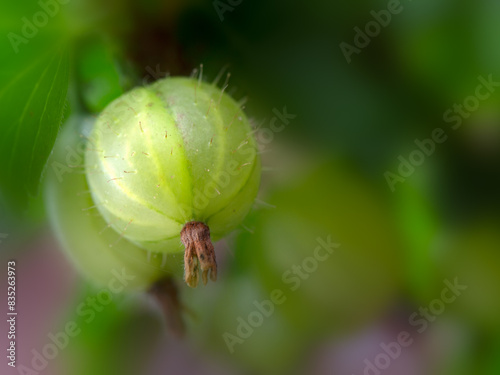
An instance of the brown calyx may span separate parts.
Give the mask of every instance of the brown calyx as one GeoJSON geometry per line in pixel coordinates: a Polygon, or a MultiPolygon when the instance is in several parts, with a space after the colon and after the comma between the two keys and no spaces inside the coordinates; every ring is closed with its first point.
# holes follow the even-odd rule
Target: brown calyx
{"type": "Polygon", "coordinates": [[[180,234],[181,240],[185,247],[184,261],[185,267],[185,280],[188,285],[193,288],[198,285],[199,269],[201,269],[203,285],[207,285],[207,277],[209,273],[211,281],[216,281],[217,277],[217,267],[214,248],[210,238],[210,231],[208,226],[201,222],[192,221],[185,224],[180,234]]]}

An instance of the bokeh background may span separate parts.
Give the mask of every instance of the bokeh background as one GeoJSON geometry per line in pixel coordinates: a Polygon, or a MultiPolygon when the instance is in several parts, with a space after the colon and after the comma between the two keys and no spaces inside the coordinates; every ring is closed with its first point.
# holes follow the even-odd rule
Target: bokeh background
{"type": "MultiPolygon", "coordinates": [[[[500,27],[500,3],[492,0],[310,1],[94,0],[55,1],[46,25],[13,49],[11,32],[23,36],[23,17],[29,20],[44,8],[40,3],[2,0],[0,61],[1,179],[0,253],[2,274],[1,303],[7,308],[7,259],[17,262],[17,369],[7,366],[5,355],[0,366],[0,374],[98,375],[103,374],[321,374],[492,375],[500,373],[500,87],[500,27]],[[29,116],[35,88],[48,97],[60,78],[48,82],[38,79],[52,73],[54,60],[69,85],[62,104],[53,99],[49,104],[63,108],[50,127],[53,134],[93,119],[109,102],[128,89],[167,76],[198,74],[203,63],[203,80],[210,81],[231,72],[228,91],[236,100],[242,100],[254,124],[264,166],[261,190],[251,213],[237,232],[216,244],[220,275],[218,282],[192,290],[177,279],[187,333],[182,339],[173,334],[155,300],[142,292],[114,295],[111,302],[83,316],[81,304],[98,295],[103,288],[88,282],[59,243],[47,217],[51,202],[44,198],[44,172],[22,167],[22,157],[41,145],[31,145],[28,129],[14,142],[19,116],[29,116]],[[20,364],[33,369],[32,358],[51,342],[49,335],[62,331],[73,321],[81,330],[49,360],[39,360],[40,370],[20,370],[20,364]],[[282,303],[274,305],[271,313],[259,320],[257,307],[277,289],[282,292],[282,303]],[[430,139],[438,128],[447,136],[422,158],[415,140],[430,139]],[[320,237],[337,245],[326,260],[311,262],[320,237]],[[291,119],[281,131],[270,130],[271,119],[285,108],[291,119]],[[255,318],[245,337],[228,344],[226,332],[236,336],[239,323],[255,318]],[[397,350],[391,344],[406,332],[412,343],[397,350]],[[307,270],[291,281],[292,267],[301,265],[307,270]],[[464,286],[450,302],[450,283],[464,286]],[[358,48],[346,59],[341,43],[358,48]],[[388,20],[386,9],[399,9],[388,20]],[[487,87],[476,90],[485,81],[493,82],[487,87]],[[459,115],[452,122],[445,113],[459,115]],[[383,348],[392,347],[393,358],[383,348]]],[[[2,349],[8,348],[6,321],[1,325],[2,349]]],[[[49,142],[36,157],[44,163],[53,143],[49,142]]]]}

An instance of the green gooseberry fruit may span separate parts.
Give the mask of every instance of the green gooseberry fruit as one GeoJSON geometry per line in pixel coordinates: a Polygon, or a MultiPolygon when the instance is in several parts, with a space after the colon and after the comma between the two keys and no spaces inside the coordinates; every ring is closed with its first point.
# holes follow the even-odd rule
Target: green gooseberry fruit
{"type": "Polygon", "coordinates": [[[211,239],[217,240],[236,228],[247,214],[257,193],[260,181],[260,161],[250,123],[239,105],[219,88],[196,79],[176,77],[161,80],[145,87],[136,88],[112,102],[99,116],[89,137],[90,142],[85,155],[86,176],[95,205],[107,223],[124,238],[140,247],[153,252],[170,254],[182,251],[180,239],[184,245],[185,279],[188,285],[193,287],[197,286],[199,267],[202,272],[202,280],[206,284],[208,276],[215,281],[217,273],[214,250],[211,239]]]}
{"type": "Polygon", "coordinates": [[[400,242],[397,235],[397,226],[383,202],[380,195],[360,172],[340,161],[314,163],[315,167],[274,188],[265,200],[276,209],[265,209],[258,213],[258,221],[253,214],[245,224],[252,228],[253,233],[242,233],[238,236],[235,255],[235,263],[250,264],[270,294],[273,289],[281,289],[288,299],[278,308],[294,327],[301,327],[312,336],[319,337],[331,332],[340,335],[350,332],[380,317],[395,301],[401,280],[400,267],[400,242]],[[330,243],[337,245],[326,247],[330,243]]]}
{"type": "Polygon", "coordinates": [[[498,317],[500,313],[500,268],[500,233],[499,229],[500,221],[498,215],[494,214],[479,218],[473,219],[463,226],[455,228],[442,238],[437,260],[442,280],[448,280],[452,283],[456,283],[462,286],[455,300],[446,307],[469,324],[480,329],[488,335],[497,335],[500,330],[500,323],[498,317]]]}
{"type": "Polygon", "coordinates": [[[182,259],[173,254],[153,254],[120,237],[94,208],[94,203],[84,174],[77,164],[83,162],[84,150],[87,145],[83,137],[87,133],[85,117],[72,117],[59,135],[49,161],[44,186],[44,198],[50,223],[62,247],[80,272],[96,287],[106,287],[115,276],[116,272],[128,275],[123,287],[124,291],[147,290],[157,281],[167,276],[178,274],[181,269],[182,259]]]}

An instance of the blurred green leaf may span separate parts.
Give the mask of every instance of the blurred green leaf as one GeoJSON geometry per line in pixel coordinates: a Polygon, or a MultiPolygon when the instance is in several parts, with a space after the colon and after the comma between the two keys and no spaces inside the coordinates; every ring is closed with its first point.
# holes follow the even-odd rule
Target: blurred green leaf
{"type": "Polygon", "coordinates": [[[398,220],[399,229],[406,245],[401,248],[404,253],[403,264],[407,287],[414,298],[423,303],[433,298],[441,287],[441,281],[438,276],[434,259],[433,260],[436,244],[442,225],[438,212],[432,203],[429,193],[412,181],[408,181],[400,185],[395,193],[394,207],[398,220]]]}
{"type": "Polygon", "coordinates": [[[26,207],[29,195],[36,195],[43,170],[54,143],[63,118],[69,75],[68,55],[64,50],[58,49],[56,53],[47,53],[41,56],[30,64],[19,69],[5,82],[0,90],[0,100],[2,104],[0,154],[1,159],[4,163],[3,177],[0,182],[0,186],[4,193],[4,198],[16,206],[26,207]]]}
{"type": "Polygon", "coordinates": [[[72,37],[64,20],[66,6],[55,2],[50,4],[35,2],[8,2],[2,10],[0,17],[0,33],[5,36],[0,41],[0,59],[2,66],[0,73],[0,100],[2,108],[0,116],[0,156],[4,167],[0,184],[1,198],[14,210],[18,212],[24,211],[28,207],[29,197],[37,194],[40,180],[47,159],[51,151],[62,120],[69,76],[69,60],[66,41],[72,37]]]}

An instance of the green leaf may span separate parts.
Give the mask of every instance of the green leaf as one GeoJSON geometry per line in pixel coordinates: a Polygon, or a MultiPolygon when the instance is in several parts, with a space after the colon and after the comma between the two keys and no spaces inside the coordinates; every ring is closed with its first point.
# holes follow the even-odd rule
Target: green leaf
{"type": "MultiPolygon", "coordinates": [[[[2,109],[0,116],[0,157],[3,165],[0,186],[4,198],[10,205],[21,209],[27,206],[29,196],[37,194],[42,173],[55,141],[57,134],[62,122],[69,77],[69,60],[67,52],[61,47],[52,48],[40,54],[40,42],[25,53],[21,53],[13,56],[11,60],[19,64],[14,68],[12,62],[2,62],[4,73],[0,78],[0,101],[2,109]],[[35,49],[38,53],[33,57],[35,49]]],[[[47,46],[45,42],[41,45],[47,46]]]]}
{"type": "Polygon", "coordinates": [[[0,15],[0,41],[0,159],[3,167],[0,176],[0,196],[12,211],[18,214],[27,208],[30,196],[36,195],[43,170],[56,138],[63,116],[69,77],[69,60],[65,45],[73,37],[65,16],[69,5],[57,3],[16,1],[6,3],[0,15]]]}

